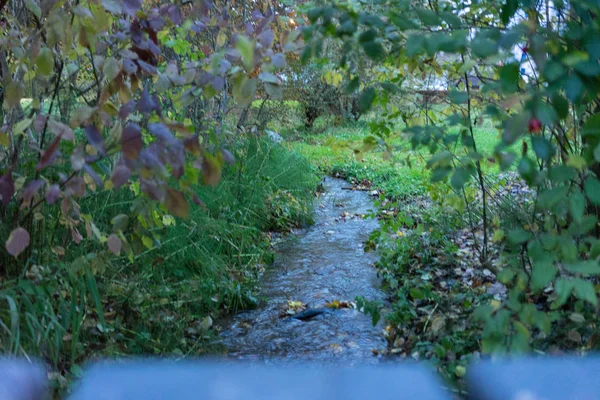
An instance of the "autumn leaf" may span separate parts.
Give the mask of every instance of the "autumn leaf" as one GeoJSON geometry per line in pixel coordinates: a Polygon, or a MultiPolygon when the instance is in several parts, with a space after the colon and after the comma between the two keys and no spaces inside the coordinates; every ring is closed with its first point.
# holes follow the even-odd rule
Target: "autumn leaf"
{"type": "Polygon", "coordinates": [[[56,157],[59,143],[63,135],[57,135],[42,155],[37,165],[36,166],[36,170],[39,171],[43,169],[51,163],[56,157]]]}
{"type": "Polygon", "coordinates": [[[125,159],[136,159],[141,151],[143,146],[143,143],[140,126],[134,123],[129,123],[123,128],[121,139],[122,151],[125,159]]]}
{"type": "Polygon", "coordinates": [[[30,242],[30,236],[27,230],[21,227],[20,227],[13,230],[10,234],[5,246],[9,254],[10,254],[16,258],[20,254],[29,246],[30,242]]]}
{"type": "Polygon", "coordinates": [[[167,194],[165,204],[169,212],[174,215],[179,217],[186,218],[189,216],[190,206],[182,192],[171,188],[167,188],[167,194]]]}

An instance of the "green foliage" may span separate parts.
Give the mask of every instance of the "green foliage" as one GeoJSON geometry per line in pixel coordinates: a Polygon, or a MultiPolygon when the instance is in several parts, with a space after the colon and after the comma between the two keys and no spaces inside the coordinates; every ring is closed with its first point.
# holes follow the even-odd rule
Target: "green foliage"
{"type": "MultiPolygon", "coordinates": [[[[311,47],[337,41],[345,52],[337,67],[352,70],[359,55],[373,66],[362,85],[378,89],[364,98],[363,105],[376,107],[375,116],[369,126],[372,139],[365,140],[365,148],[381,150],[385,158],[429,169],[431,199],[462,214],[464,230],[471,233],[479,260],[472,268],[491,268],[506,286],[506,294],[487,302],[476,314],[482,325],[481,349],[486,352],[546,351],[551,345],[583,349],[592,346],[591,332],[597,322],[597,296],[595,283],[600,272],[597,261],[600,190],[600,122],[597,101],[600,92],[597,43],[598,27],[592,16],[599,12],[598,6],[585,1],[560,2],[555,4],[506,0],[500,3],[482,2],[466,6],[459,2],[384,2],[372,7],[361,7],[348,1],[322,7],[311,19],[311,47]],[[517,172],[530,189],[527,196],[506,192],[498,182],[499,170],[517,172]],[[492,146],[481,146],[476,135],[482,121],[490,121],[492,146]],[[398,96],[385,90],[386,85],[401,83],[398,96]],[[580,327],[565,322],[575,312],[579,316],[580,327]],[[400,138],[411,141],[412,150],[398,144],[400,138]],[[414,162],[414,154],[424,157],[421,162],[414,162]],[[438,108],[439,101],[449,105],[438,108]]],[[[430,300],[426,283],[411,282],[411,289],[397,297],[406,301],[430,300]]],[[[389,280],[399,288],[404,270],[389,280]]]]}

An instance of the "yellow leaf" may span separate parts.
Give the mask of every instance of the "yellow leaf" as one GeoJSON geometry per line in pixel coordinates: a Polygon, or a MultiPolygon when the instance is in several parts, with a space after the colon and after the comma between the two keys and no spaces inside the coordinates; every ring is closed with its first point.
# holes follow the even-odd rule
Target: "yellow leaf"
{"type": "Polygon", "coordinates": [[[151,238],[147,236],[143,236],[142,238],[142,242],[148,249],[152,249],[153,247],[153,242],[151,238]]]}
{"type": "Polygon", "coordinates": [[[13,134],[17,135],[21,134],[30,126],[32,122],[32,118],[28,118],[21,121],[20,121],[13,126],[13,134]]]}
{"type": "Polygon", "coordinates": [[[0,146],[7,147],[10,145],[10,139],[8,135],[9,134],[0,133],[0,146]]]}

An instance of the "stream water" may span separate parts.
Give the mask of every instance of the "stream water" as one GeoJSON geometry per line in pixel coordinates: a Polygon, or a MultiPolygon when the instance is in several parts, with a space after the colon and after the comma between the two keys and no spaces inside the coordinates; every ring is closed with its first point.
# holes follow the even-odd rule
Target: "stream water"
{"type": "Polygon", "coordinates": [[[372,231],[378,227],[378,222],[373,218],[364,219],[359,216],[374,208],[368,193],[363,191],[346,190],[350,185],[343,180],[328,178],[324,181],[325,193],[319,198],[315,213],[315,224],[303,231],[284,240],[277,245],[277,260],[263,278],[261,296],[267,300],[263,307],[236,315],[221,336],[232,357],[278,364],[299,361],[316,361],[320,364],[341,363],[345,365],[379,363],[379,358],[374,355],[373,350],[385,348],[386,343],[381,332],[382,326],[373,327],[370,317],[353,308],[343,308],[335,309],[305,321],[280,317],[288,301],[300,301],[312,308],[324,307],[326,303],[336,300],[353,302],[356,296],[362,296],[370,300],[384,300],[385,296],[372,264],[378,258],[375,253],[363,251],[364,243],[372,231]]]}

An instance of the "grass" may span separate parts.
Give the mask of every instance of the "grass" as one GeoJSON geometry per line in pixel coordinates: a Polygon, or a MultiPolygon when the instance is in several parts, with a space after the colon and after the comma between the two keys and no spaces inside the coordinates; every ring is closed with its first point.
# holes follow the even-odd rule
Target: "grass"
{"type": "MultiPolygon", "coordinates": [[[[249,139],[240,142],[233,150],[238,163],[224,167],[222,180],[215,188],[203,186],[197,188],[197,195],[204,203],[204,207],[195,207],[187,220],[162,217],[164,227],[154,230],[150,248],[142,246],[131,263],[126,257],[112,258],[104,252],[105,247],[92,237],[79,245],[67,244],[64,258],[40,247],[36,252],[44,252],[49,261],[42,266],[27,265],[23,273],[28,279],[4,279],[0,288],[0,352],[40,358],[51,366],[54,386],[63,390],[67,381],[79,375],[81,363],[96,357],[154,354],[181,357],[215,352],[220,349],[211,325],[220,316],[256,305],[258,284],[262,273],[273,261],[268,232],[283,231],[311,223],[313,191],[319,181],[307,161],[284,147],[264,140],[249,139]]],[[[129,212],[139,201],[130,189],[97,192],[81,201],[81,214],[92,214],[100,232],[111,232],[112,216],[129,212]]],[[[58,226],[56,237],[61,238],[69,234],[58,226]]],[[[153,215],[162,215],[162,210],[156,208],[153,215]]],[[[47,227],[41,234],[51,235],[47,227]]]]}

